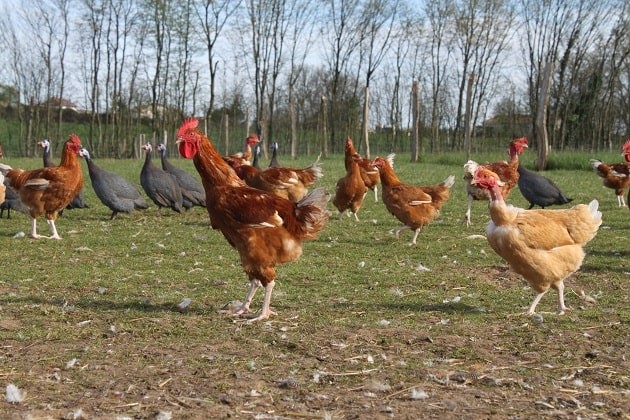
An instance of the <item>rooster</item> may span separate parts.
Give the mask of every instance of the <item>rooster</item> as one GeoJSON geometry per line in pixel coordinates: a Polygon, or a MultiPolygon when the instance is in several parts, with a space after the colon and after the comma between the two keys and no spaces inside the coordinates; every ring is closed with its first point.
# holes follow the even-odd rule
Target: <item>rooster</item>
{"type": "Polygon", "coordinates": [[[274,313],[269,307],[276,276],[276,265],[297,260],[302,253],[302,241],[316,238],[318,233],[325,227],[329,217],[327,207],[328,196],[322,188],[316,189],[296,203],[269,193],[248,186],[222,158],[210,141],[198,128],[198,119],[190,118],[183,122],[177,133],[177,144],[182,157],[192,159],[201,178],[206,192],[206,206],[212,227],[222,233],[230,245],[239,252],[243,268],[250,281],[250,286],[243,304],[232,314],[239,315],[250,313],[250,305],[259,286],[266,288],[261,312],[253,317],[250,322],[266,319],[274,313]]]}
{"type": "Polygon", "coordinates": [[[240,165],[251,165],[252,155],[252,147],[255,147],[260,141],[260,140],[257,134],[252,134],[246,138],[244,152],[239,152],[222,157],[227,162],[231,164],[240,165]]]}
{"type": "MultiPolygon", "coordinates": [[[[361,158],[358,164],[359,166],[360,175],[366,187],[374,192],[374,198],[375,202],[378,202],[378,185],[380,181],[379,171],[372,166],[372,160],[367,158],[361,158]]],[[[345,150],[345,166],[347,172],[352,164],[352,157],[356,152],[351,138],[347,136],[345,150]]]]}
{"type": "Polygon", "coordinates": [[[363,158],[356,152],[352,157],[350,165],[345,176],[339,179],[336,185],[336,192],[333,201],[334,206],[338,209],[340,218],[348,209],[354,216],[356,221],[359,221],[357,214],[363,202],[368,190],[361,177],[359,163],[363,158]]]}
{"type": "Polygon", "coordinates": [[[36,223],[38,217],[44,214],[52,234],[50,238],[55,239],[61,239],[54,224],[59,212],[64,209],[83,187],[83,174],[77,156],[81,147],[81,141],[77,135],[71,134],[63,146],[60,165],[56,167],[43,168],[29,171],[18,169],[13,169],[6,165],[0,165],[0,170],[6,176],[10,183],[19,193],[21,201],[28,208],[31,219],[31,231],[30,236],[35,239],[44,237],[37,234],[36,223]]]}
{"type": "Polygon", "coordinates": [[[415,186],[402,183],[393,170],[393,153],[386,159],[380,157],[374,158],[373,165],[379,170],[382,187],[382,197],[388,211],[404,224],[394,232],[398,240],[401,232],[405,230],[414,230],[414,234],[410,245],[416,245],[417,238],[422,228],[434,220],[438,215],[445,201],[449,200],[451,187],[454,183],[454,176],[447,177],[442,183],[431,186],[415,186]]]}
{"type": "MultiPolygon", "coordinates": [[[[622,155],[624,159],[624,163],[606,164],[600,160],[594,159],[589,160],[594,171],[603,179],[603,185],[614,190],[620,207],[626,206],[623,195],[625,190],[630,184],[630,139],[624,143],[622,150],[622,155]]],[[[630,197],[628,200],[630,206],[630,197]]]]}
{"type": "Polygon", "coordinates": [[[523,276],[537,293],[526,314],[533,315],[537,305],[543,296],[552,288],[558,291],[558,314],[563,314],[567,309],[564,302],[564,280],[580,268],[584,258],[583,246],[594,238],[602,221],[597,200],[593,200],[589,205],[580,204],[569,209],[557,210],[526,210],[506,205],[501,188],[501,182],[498,175],[486,168],[480,167],[475,172],[472,182],[477,186],[489,192],[490,196],[489,211],[491,219],[487,227],[486,234],[488,242],[495,252],[505,260],[515,271],[523,276]]]}
{"type": "Polygon", "coordinates": [[[247,185],[265,191],[269,192],[290,200],[290,201],[297,202],[307,195],[309,189],[323,174],[318,157],[316,161],[311,165],[305,168],[271,167],[262,170],[252,165],[241,164],[234,160],[227,161],[230,166],[234,169],[238,176],[245,181],[247,185]]]}
{"type": "MultiPolygon", "coordinates": [[[[519,179],[518,167],[519,165],[519,160],[518,156],[523,153],[524,149],[528,147],[528,143],[527,138],[523,137],[512,140],[508,148],[508,153],[510,157],[510,162],[503,161],[485,164],[482,166],[498,174],[502,182],[502,191],[504,198],[507,198],[511,190],[516,186],[519,179]]],[[[471,214],[472,204],[474,200],[489,200],[489,194],[487,190],[479,188],[471,182],[474,174],[480,165],[476,161],[469,160],[464,166],[464,180],[466,184],[467,198],[467,209],[464,220],[468,228],[471,224],[471,214]]]]}

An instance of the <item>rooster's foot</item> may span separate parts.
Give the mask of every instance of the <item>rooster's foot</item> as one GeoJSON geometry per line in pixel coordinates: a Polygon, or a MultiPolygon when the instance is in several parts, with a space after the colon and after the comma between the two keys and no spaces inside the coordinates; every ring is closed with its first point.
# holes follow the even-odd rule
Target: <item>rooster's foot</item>
{"type": "Polygon", "coordinates": [[[251,314],[245,318],[248,318],[246,322],[249,323],[247,324],[267,319],[272,315],[276,315],[278,314],[274,311],[269,310],[268,312],[262,312],[259,314],[251,314]]]}

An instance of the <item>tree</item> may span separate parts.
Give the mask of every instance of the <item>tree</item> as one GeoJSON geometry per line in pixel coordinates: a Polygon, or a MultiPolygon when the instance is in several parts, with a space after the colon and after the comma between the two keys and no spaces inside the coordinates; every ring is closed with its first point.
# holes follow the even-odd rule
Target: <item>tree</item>
{"type": "Polygon", "coordinates": [[[460,146],[466,135],[470,134],[474,136],[463,123],[465,114],[466,94],[470,76],[474,74],[472,89],[470,125],[473,130],[478,121],[480,111],[489,91],[494,91],[493,87],[501,74],[500,64],[505,61],[505,53],[514,34],[514,14],[509,2],[502,0],[459,0],[454,7],[455,33],[454,41],[460,56],[454,61],[460,64],[457,68],[459,82],[456,120],[454,129],[456,144],[460,146]]]}
{"type": "Polygon", "coordinates": [[[365,147],[365,157],[370,158],[370,148],[368,136],[369,118],[369,95],[370,83],[376,70],[386,55],[388,51],[393,28],[396,21],[396,17],[398,1],[382,0],[373,0],[366,3],[362,11],[361,24],[360,24],[363,29],[363,37],[360,43],[360,55],[367,60],[365,71],[365,92],[363,110],[362,133],[363,140],[365,147]]]}
{"type": "Polygon", "coordinates": [[[214,110],[216,85],[219,61],[216,55],[216,45],[228,21],[241,5],[242,0],[224,0],[220,1],[202,0],[198,0],[197,4],[194,6],[201,25],[207,52],[209,79],[209,97],[206,112],[207,119],[211,116],[214,110]]]}

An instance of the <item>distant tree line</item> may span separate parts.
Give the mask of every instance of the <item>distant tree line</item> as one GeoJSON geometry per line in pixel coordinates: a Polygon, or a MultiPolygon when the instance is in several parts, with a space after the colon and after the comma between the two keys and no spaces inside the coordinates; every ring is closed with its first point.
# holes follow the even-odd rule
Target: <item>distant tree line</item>
{"type": "Polygon", "coordinates": [[[197,115],[220,148],[226,152],[241,149],[246,133],[255,131],[262,137],[265,154],[270,141],[278,141],[288,154],[341,152],[346,135],[354,138],[361,152],[369,155],[372,150],[410,152],[412,161],[425,152],[478,149],[487,143],[503,145],[509,137],[527,135],[533,148],[546,148],[539,166],[544,167],[544,155],[555,149],[615,149],[630,135],[630,4],[625,0],[101,0],[25,0],[16,5],[4,4],[0,25],[0,112],[3,118],[17,118],[19,152],[25,155],[33,154],[33,140],[46,136],[58,145],[67,135],[67,125],[75,121],[86,125],[86,142],[98,156],[135,156],[139,136],[155,142],[170,138],[184,116],[197,115]]]}

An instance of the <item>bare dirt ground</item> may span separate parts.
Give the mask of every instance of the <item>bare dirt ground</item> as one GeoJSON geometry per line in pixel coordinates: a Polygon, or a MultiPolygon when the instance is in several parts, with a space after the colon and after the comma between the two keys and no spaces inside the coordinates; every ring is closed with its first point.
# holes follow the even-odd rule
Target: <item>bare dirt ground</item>
{"type": "MultiPolygon", "coordinates": [[[[251,325],[234,321],[206,302],[195,302],[187,314],[176,313],[171,306],[147,303],[143,316],[115,319],[134,308],[121,306],[102,310],[113,302],[96,302],[69,308],[53,300],[10,302],[22,311],[0,320],[0,332],[18,337],[2,342],[0,377],[27,392],[21,404],[0,403],[0,417],[9,419],[150,418],[166,419],[241,418],[413,419],[418,418],[630,418],[628,347],[628,325],[610,308],[610,322],[595,325],[588,320],[588,309],[572,294],[573,311],[563,317],[545,313],[542,324],[518,315],[479,312],[464,303],[429,305],[412,299],[368,307],[338,299],[325,309],[335,314],[322,324],[309,321],[309,312],[323,310],[320,301],[301,306],[273,305],[281,313],[269,322],[251,325]],[[47,337],[28,341],[29,323],[42,323],[50,331],[47,337]],[[401,316],[392,320],[391,310],[401,316]]],[[[475,275],[498,287],[510,288],[522,286],[522,280],[502,268],[490,268],[475,275]]]]}

